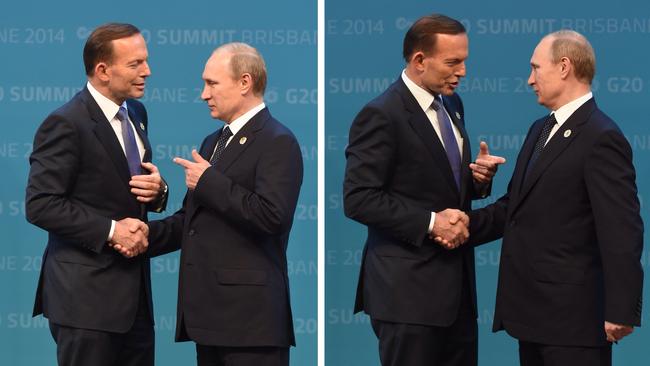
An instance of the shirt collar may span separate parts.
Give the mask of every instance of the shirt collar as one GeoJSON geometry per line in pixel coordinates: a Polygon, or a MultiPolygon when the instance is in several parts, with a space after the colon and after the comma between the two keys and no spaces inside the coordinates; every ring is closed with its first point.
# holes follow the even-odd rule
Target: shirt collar
{"type": "Polygon", "coordinates": [[[401,75],[402,79],[422,109],[425,113],[431,106],[434,99],[434,95],[433,95],[426,90],[422,88],[409,79],[404,70],[403,70],[401,75]]]}
{"type": "MultiPolygon", "coordinates": [[[[90,82],[87,82],[87,88],[93,98],[97,103],[104,114],[106,118],[109,122],[115,118],[119,110],[120,106],[118,105],[95,89],[90,82]]],[[[128,111],[126,101],[121,104],[128,111]]]]}
{"type": "Polygon", "coordinates": [[[229,127],[233,135],[236,135],[239,130],[241,130],[248,121],[263,109],[265,108],[265,104],[266,103],[262,102],[231,122],[231,123],[226,125],[229,127]]]}
{"type": "Polygon", "coordinates": [[[560,126],[579,108],[590,99],[593,98],[592,92],[588,92],[588,93],[564,105],[552,113],[554,113],[559,126],[560,126]]]}

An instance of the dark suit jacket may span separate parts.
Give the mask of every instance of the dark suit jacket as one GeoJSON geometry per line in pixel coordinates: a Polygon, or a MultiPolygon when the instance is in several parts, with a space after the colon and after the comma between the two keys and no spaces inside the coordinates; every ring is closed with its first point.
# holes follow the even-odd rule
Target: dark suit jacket
{"type": "Polygon", "coordinates": [[[471,158],[469,139],[464,126],[462,101],[459,96],[444,97],[444,104],[453,122],[462,134],[463,142],[461,186],[458,190],[443,146],[430,122],[400,77],[381,95],[367,104],[359,113],[352,124],[349,135],[349,145],[346,151],[347,163],[344,185],[344,207],[346,216],[367,226],[368,232],[358,286],[355,311],[363,310],[373,318],[386,321],[437,326],[450,326],[458,314],[463,277],[467,279],[475,306],[474,253],[472,248],[462,246],[460,250],[447,251],[426,237],[431,213],[450,208],[469,209],[475,195],[472,177],[468,166],[471,158]]]}
{"type": "MultiPolygon", "coordinates": [[[[128,163],[114,131],[88,90],[84,88],[67,103],[49,115],[36,132],[33,152],[30,157],[31,168],[26,193],[26,215],[29,222],[48,231],[48,239],[37,290],[34,315],[42,313],[52,322],[65,326],[114,332],[126,332],[133,324],[136,314],[141,284],[144,283],[150,310],[152,305],[149,272],[149,260],[143,257],[127,259],[106,244],[112,221],[131,216],[146,221],[147,206],[139,203],[130,191],[128,163]]],[[[147,115],[144,106],[135,100],[127,100],[129,115],[145,147],[144,161],[151,161],[151,147],[146,135],[147,115]]],[[[166,197],[159,204],[159,208],[165,207],[166,197]]]]}
{"type": "Polygon", "coordinates": [[[604,321],[632,325],[640,325],[643,272],[640,263],[643,241],[643,224],[640,217],[631,148],[616,124],[597,107],[592,98],[574,112],[549,141],[524,183],[525,170],[546,116],[533,124],[522,148],[506,195],[490,206],[471,213],[471,240],[475,242],[490,241],[503,235],[494,326],[493,331],[504,329],[514,337],[522,340],[552,345],[599,346],[605,344],[604,321]]]}
{"type": "MultiPolygon", "coordinates": [[[[293,134],[270,115],[269,111],[265,108],[248,121],[232,139],[216,164],[203,173],[194,191],[187,191],[182,209],[163,220],[151,222],[150,241],[154,255],[178,248],[182,244],[178,299],[177,341],[192,340],[203,345],[234,346],[287,346],[295,344],[289,295],[286,250],[303,174],[302,158],[299,145],[293,134]]],[[[207,160],[212,154],[221,130],[204,139],[199,153],[207,160]]]]}

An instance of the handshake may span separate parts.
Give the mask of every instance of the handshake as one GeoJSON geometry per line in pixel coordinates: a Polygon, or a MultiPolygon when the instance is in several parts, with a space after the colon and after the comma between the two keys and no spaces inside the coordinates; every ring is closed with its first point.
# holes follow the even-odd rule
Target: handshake
{"type": "Polygon", "coordinates": [[[149,229],[146,223],[134,218],[124,218],[124,219],[117,221],[114,230],[113,235],[109,243],[111,247],[127,258],[132,258],[145,252],[148,247],[148,239],[149,229]]]}
{"type": "Polygon", "coordinates": [[[429,235],[431,240],[433,240],[444,248],[449,250],[457,248],[466,242],[469,237],[469,217],[462,211],[455,209],[447,209],[436,213],[433,229],[429,235]]]}

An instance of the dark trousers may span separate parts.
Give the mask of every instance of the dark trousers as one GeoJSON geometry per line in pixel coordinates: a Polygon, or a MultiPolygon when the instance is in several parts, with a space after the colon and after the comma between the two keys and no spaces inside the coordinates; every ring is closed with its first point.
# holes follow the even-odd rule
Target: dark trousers
{"type": "MultiPolygon", "coordinates": [[[[75,328],[56,324],[52,322],[49,323],[51,333],[57,345],[57,358],[59,366],[154,366],[154,334],[153,325],[144,293],[142,288],[135,322],[127,333],[115,333],[95,330],[75,328]]],[[[101,309],[98,309],[97,316],[101,316],[101,309]]]]}
{"type": "Polygon", "coordinates": [[[561,346],[554,346],[522,341],[519,341],[519,353],[521,366],[563,366],[567,365],[576,366],[611,366],[612,362],[611,344],[601,347],[583,347],[561,346]]]}
{"type": "Polygon", "coordinates": [[[477,326],[468,283],[464,281],[458,317],[450,327],[441,327],[387,322],[371,318],[372,327],[379,340],[379,352],[382,366],[477,366],[478,348],[477,326]]]}
{"type": "Polygon", "coordinates": [[[289,347],[235,347],[213,346],[207,346],[196,344],[197,356],[197,362],[198,366],[289,366],[289,347]]]}

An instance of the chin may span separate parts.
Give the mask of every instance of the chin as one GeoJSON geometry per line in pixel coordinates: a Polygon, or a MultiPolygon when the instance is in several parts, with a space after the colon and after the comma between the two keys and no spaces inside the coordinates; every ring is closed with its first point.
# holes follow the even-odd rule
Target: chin
{"type": "Polygon", "coordinates": [[[144,91],[139,91],[131,93],[130,94],[129,98],[134,99],[138,99],[144,96],[144,91]]]}

